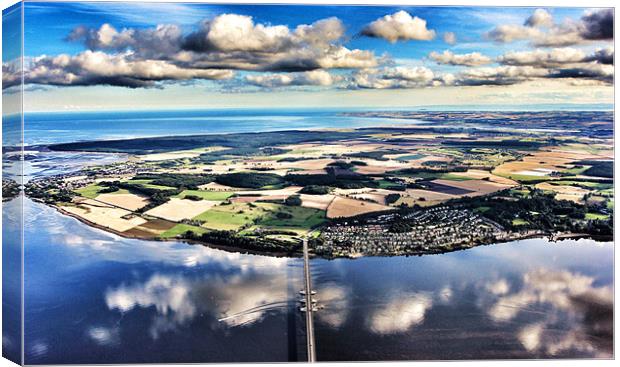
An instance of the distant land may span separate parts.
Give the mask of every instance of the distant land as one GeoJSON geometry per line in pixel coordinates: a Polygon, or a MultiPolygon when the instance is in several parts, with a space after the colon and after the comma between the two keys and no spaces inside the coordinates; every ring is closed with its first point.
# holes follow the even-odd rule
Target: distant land
{"type": "MultiPolygon", "coordinates": [[[[317,129],[88,141],[47,145],[50,151],[126,153],[130,159],[120,163],[87,167],[77,172],[32,180],[26,186],[26,194],[86,223],[126,237],[149,239],[181,239],[233,250],[298,257],[302,238],[308,238],[312,254],[326,258],[372,256],[415,255],[445,252],[527,237],[610,237],[613,232],[613,113],[604,111],[556,111],[528,112],[476,111],[359,111],[343,112],[341,116],[424,121],[431,123],[345,129],[317,129]]],[[[14,194],[15,185],[3,182],[3,193],[14,194]]]]}

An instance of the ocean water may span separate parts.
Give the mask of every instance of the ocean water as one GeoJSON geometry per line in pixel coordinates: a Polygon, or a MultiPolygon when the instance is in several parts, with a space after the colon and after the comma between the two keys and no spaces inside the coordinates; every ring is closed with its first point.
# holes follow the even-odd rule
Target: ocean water
{"type": "Polygon", "coordinates": [[[415,120],[407,120],[340,116],[341,110],[307,110],[285,109],[249,110],[222,110],[209,111],[203,110],[142,111],[47,113],[30,113],[25,115],[24,128],[24,140],[26,146],[89,140],[116,139],[124,139],[140,137],[225,133],[306,129],[329,128],[351,128],[368,126],[410,124],[423,123],[415,120]]]}
{"type": "MultiPolygon", "coordinates": [[[[67,112],[39,113],[26,113],[24,117],[24,139],[26,145],[35,145],[88,140],[111,139],[122,139],[140,137],[201,134],[268,131],[298,129],[335,128],[352,128],[368,126],[386,126],[425,123],[421,121],[394,119],[342,116],[341,112],[368,111],[373,109],[319,109],[265,108],[261,109],[172,110],[152,111],[67,112]]],[[[465,110],[486,111],[515,111],[576,110],[610,110],[614,107],[606,104],[593,105],[549,105],[527,106],[512,105],[502,106],[473,105],[469,106],[434,106],[410,108],[399,108],[395,110],[461,111],[465,110]]]]}

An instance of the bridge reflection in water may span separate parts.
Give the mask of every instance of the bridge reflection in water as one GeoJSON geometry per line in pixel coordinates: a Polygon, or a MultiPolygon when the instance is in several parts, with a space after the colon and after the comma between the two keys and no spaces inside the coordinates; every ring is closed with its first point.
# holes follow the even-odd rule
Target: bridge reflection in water
{"type": "Polygon", "coordinates": [[[306,332],[307,348],[308,362],[312,363],[316,361],[315,341],[313,319],[313,312],[317,310],[316,301],[312,296],[317,293],[312,290],[310,268],[309,263],[308,246],[307,239],[304,237],[303,242],[304,277],[304,289],[300,292],[304,297],[301,301],[303,304],[300,310],[305,313],[306,319],[306,326],[307,334],[306,332]]]}

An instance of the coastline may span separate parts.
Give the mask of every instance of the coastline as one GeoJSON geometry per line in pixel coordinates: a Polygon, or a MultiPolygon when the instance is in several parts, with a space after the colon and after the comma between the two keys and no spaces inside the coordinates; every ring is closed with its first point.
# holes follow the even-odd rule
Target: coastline
{"type": "MultiPolygon", "coordinates": [[[[75,219],[84,224],[90,227],[125,238],[130,239],[149,241],[168,242],[183,242],[192,245],[202,245],[211,248],[231,252],[255,255],[269,256],[274,257],[280,257],[301,258],[303,253],[286,253],[263,251],[258,251],[228,246],[221,245],[194,240],[181,238],[142,237],[129,235],[125,233],[91,222],[79,216],[62,209],[62,207],[54,205],[49,205],[34,199],[30,199],[43,205],[49,206],[55,209],[60,213],[75,219]]],[[[312,253],[310,257],[315,257],[312,253]]]]}
{"type": "MultiPolygon", "coordinates": [[[[356,259],[373,257],[380,258],[398,257],[400,256],[407,257],[431,255],[437,255],[466,250],[481,246],[487,246],[528,239],[541,238],[547,239],[551,242],[560,242],[565,240],[586,238],[601,241],[613,241],[613,236],[597,236],[581,233],[546,233],[542,231],[530,231],[526,233],[512,232],[507,236],[488,242],[481,242],[470,245],[447,249],[431,249],[410,253],[380,254],[382,255],[361,254],[358,256],[341,256],[335,257],[323,256],[310,251],[310,258],[324,259],[326,260],[345,259],[356,260],[356,259]]],[[[172,242],[182,242],[191,245],[201,245],[207,247],[232,253],[237,253],[271,257],[300,258],[304,255],[300,252],[291,252],[287,253],[283,252],[261,251],[245,249],[240,247],[228,246],[182,238],[141,237],[129,235],[115,230],[89,221],[79,216],[62,209],[62,207],[54,205],[50,205],[35,199],[30,199],[35,202],[52,207],[62,214],[73,218],[90,227],[114,234],[124,238],[149,241],[172,242]]]]}

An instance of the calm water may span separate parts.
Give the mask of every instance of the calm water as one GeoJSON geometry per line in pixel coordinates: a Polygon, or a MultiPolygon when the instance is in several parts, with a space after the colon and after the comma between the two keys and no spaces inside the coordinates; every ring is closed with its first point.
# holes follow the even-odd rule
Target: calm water
{"type": "MultiPolygon", "coordinates": [[[[26,201],[26,277],[25,281],[26,363],[201,362],[230,361],[281,361],[305,359],[305,323],[296,305],[301,284],[301,262],[297,260],[231,253],[183,243],[129,240],[94,229],[42,205],[26,201]]],[[[311,260],[318,301],[326,307],[316,313],[317,352],[319,360],[368,360],[542,357],[610,357],[612,340],[613,244],[585,240],[554,243],[538,239],[476,248],[448,254],[419,257],[367,258],[352,260],[311,260]]]]}
{"type": "Polygon", "coordinates": [[[25,234],[28,241],[25,251],[25,316],[26,364],[47,363],[185,362],[248,361],[281,361],[296,360],[305,355],[305,328],[301,313],[296,310],[297,293],[300,288],[301,263],[297,260],[231,253],[183,243],[129,240],[88,227],[47,207],[27,201],[25,234]]]}
{"type": "Polygon", "coordinates": [[[422,121],[393,119],[349,117],[339,116],[341,110],[305,110],[287,109],[235,110],[205,110],[195,111],[189,110],[167,111],[89,112],[69,113],[31,113],[25,115],[25,145],[33,145],[103,139],[122,139],[140,137],[244,132],[324,128],[348,128],[383,125],[410,124],[420,123],[422,121]]]}
{"type": "Polygon", "coordinates": [[[326,360],[468,359],[499,358],[610,357],[612,352],[613,304],[613,244],[585,240],[551,243],[541,238],[482,247],[448,254],[417,257],[374,258],[328,261],[318,260],[313,263],[314,279],[320,297],[327,307],[318,313],[316,328],[318,358],[326,360]]]}

